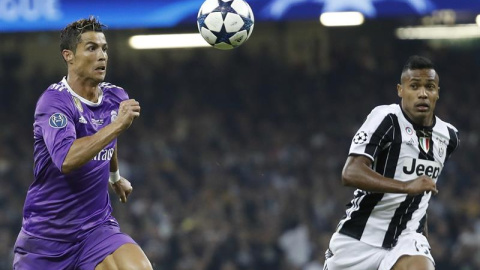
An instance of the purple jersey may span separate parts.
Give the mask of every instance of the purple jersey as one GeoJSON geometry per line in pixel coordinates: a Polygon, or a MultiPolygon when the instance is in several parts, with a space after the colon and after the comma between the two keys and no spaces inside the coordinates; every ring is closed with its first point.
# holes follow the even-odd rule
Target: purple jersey
{"type": "Polygon", "coordinates": [[[34,133],[34,181],[29,188],[24,207],[22,230],[31,236],[59,241],[74,242],[81,240],[94,228],[108,219],[112,210],[108,194],[109,167],[116,143],[116,139],[111,142],[90,161],[78,169],[68,174],[62,174],[61,168],[65,158],[74,140],[94,134],[115,119],[121,101],[128,99],[128,95],[123,89],[108,83],[100,83],[101,93],[97,103],[91,102],[79,96],[69,87],[65,77],[61,82],[51,85],[38,100],[35,112],[34,133]]]}

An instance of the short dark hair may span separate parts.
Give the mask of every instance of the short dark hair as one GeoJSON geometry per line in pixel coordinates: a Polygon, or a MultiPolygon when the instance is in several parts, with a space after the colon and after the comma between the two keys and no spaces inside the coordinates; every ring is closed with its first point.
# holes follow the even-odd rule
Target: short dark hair
{"type": "Polygon", "coordinates": [[[61,52],[65,49],[75,52],[77,44],[81,42],[80,38],[82,33],[89,32],[89,31],[102,32],[106,26],[100,23],[98,19],[91,15],[88,19],[81,19],[71,23],[64,28],[61,32],[60,39],[60,50],[61,52]]]}
{"type": "Polygon", "coordinates": [[[428,69],[434,69],[434,65],[431,60],[425,57],[416,55],[410,56],[403,68],[402,73],[408,70],[428,69]]]}
{"type": "Polygon", "coordinates": [[[432,69],[435,69],[434,65],[431,60],[425,57],[416,55],[414,55],[409,57],[402,70],[400,81],[403,82],[403,79],[405,75],[408,70],[432,69]]]}

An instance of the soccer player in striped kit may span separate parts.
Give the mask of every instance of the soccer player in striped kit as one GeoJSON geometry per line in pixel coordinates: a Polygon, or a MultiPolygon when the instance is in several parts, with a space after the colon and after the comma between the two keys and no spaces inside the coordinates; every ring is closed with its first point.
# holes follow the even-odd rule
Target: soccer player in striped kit
{"type": "Polygon", "coordinates": [[[119,225],[113,215],[108,190],[110,185],[123,203],[127,202],[128,195],[133,191],[129,181],[120,176],[117,155],[117,137],[128,128],[140,114],[140,106],[138,102],[129,98],[124,89],[104,82],[108,59],[108,45],[100,22],[92,17],[71,23],[62,31],[60,49],[68,70],[68,75],[59,82],[51,85],[38,100],[34,117],[34,180],[28,190],[24,206],[22,227],[15,244],[13,269],[18,270],[123,270],[131,269],[150,270],[152,266],[143,251],[132,238],[120,231],[119,225]]]}
{"type": "Polygon", "coordinates": [[[346,213],[332,237],[327,251],[324,269],[333,270],[434,270],[434,262],[428,241],[424,234],[426,223],[426,212],[431,196],[437,193],[436,182],[446,162],[459,144],[458,131],[454,126],[443,121],[434,114],[436,103],[439,98],[439,78],[430,59],[419,56],[411,56],[406,63],[401,74],[401,83],[397,85],[398,96],[402,99],[400,104],[385,105],[374,108],[353,138],[347,160],[342,173],[342,183],[347,186],[355,187],[354,197],[347,207],[346,213]]]}

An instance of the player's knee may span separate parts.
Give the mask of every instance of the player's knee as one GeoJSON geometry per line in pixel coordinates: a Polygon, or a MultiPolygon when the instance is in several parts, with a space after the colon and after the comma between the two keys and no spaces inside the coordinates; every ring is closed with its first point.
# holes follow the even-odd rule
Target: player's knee
{"type": "Polygon", "coordinates": [[[148,259],[146,259],[141,262],[141,266],[139,267],[142,267],[138,269],[143,270],[153,270],[153,269],[152,265],[148,259]]]}

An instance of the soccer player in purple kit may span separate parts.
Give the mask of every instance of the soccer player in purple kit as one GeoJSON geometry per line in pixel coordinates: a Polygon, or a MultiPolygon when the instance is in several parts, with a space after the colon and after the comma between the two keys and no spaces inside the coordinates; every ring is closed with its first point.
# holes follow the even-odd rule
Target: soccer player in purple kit
{"type": "Polygon", "coordinates": [[[28,190],[24,206],[22,227],[15,244],[13,269],[18,270],[137,270],[152,269],[151,264],[142,250],[131,237],[121,232],[118,223],[111,214],[112,210],[108,190],[110,185],[123,203],[132,191],[131,183],[119,174],[117,154],[117,137],[131,125],[134,119],[140,116],[140,105],[121,88],[104,82],[108,59],[108,46],[103,30],[104,26],[94,17],[70,23],[61,33],[61,53],[68,69],[68,75],[61,81],[52,85],[42,94],[37,103],[34,118],[34,180],[28,190]]]}

